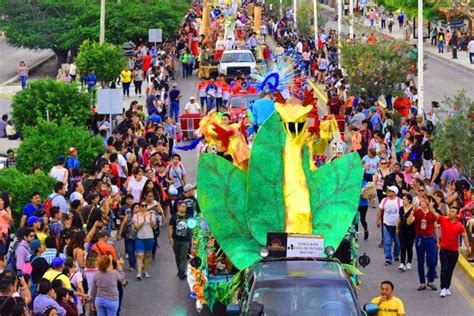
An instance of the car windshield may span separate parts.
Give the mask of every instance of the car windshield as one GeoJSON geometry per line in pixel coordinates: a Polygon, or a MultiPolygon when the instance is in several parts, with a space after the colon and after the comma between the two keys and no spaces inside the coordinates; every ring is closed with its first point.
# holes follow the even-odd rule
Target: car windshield
{"type": "Polygon", "coordinates": [[[233,108],[239,108],[243,106],[247,107],[248,108],[250,104],[256,101],[259,97],[258,95],[248,95],[246,96],[232,96],[230,100],[230,107],[233,108]]]}
{"type": "Polygon", "coordinates": [[[341,316],[339,315],[353,316],[360,315],[359,308],[355,301],[351,291],[346,282],[334,280],[324,280],[284,279],[286,280],[268,281],[262,281],[257,283],[252,298],[252,302],[257,302],[263,305],[265,315],[278,316],[307,315],[341,316]]]}
{"type": "Polygon", "coordinates": [[[223,54],[221,61],[222,62],[226,63],[245,62],[255,62],[255,60],[252,54],[250,53],[230,53],[226,54],[223,54]]]}

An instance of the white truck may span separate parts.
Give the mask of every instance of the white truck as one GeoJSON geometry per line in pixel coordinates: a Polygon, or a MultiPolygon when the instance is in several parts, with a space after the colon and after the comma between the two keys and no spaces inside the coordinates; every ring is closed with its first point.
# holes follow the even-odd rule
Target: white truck
{"type": "Polygon", "coordinates": [[[231,79],[236,75],[243,74],[248,75],[256,71],[257,64],[254,56],[250,50],[228,50],[224,51],[218,66],[218,70],[219,74],[224,75],[226,79],[231,79]]]}

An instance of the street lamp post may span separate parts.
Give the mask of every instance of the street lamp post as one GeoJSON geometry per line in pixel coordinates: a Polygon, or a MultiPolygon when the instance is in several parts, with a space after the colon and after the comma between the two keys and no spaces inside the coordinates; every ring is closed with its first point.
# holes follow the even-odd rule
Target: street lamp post
{"type": "Polygon", "coordinates": [[[280,0],[280,8],[279,6],[280,14],[280,18],[283,19],[283,2],[282,4],[283,0],[280,0]]]}
{"type": "Polygon", "coordinates": [[[318,16],[317,7],[317,0],[313,0],[314,8],[313,7],[314,23],[314,35],[315,45],[317,48],[318,42],[318,19],[317,14],[318,16]]]}
{"type": "Polygon", "coordinates": [[[106,0],[101,0],[100,22],[100,28],[99,43],[102,44],[105,42],[105,14],[106,4],[106,0]]]}
{"type": "Polygon", "coordinates": [[[417,66],[418,70],[418,85],[417,89],[418,93],[418,111],[421,115],[424,110],[424,82],[423,78],[424,74],[424,61],[423,38],[424,34],[423,11],[423,0],[418,0],[418,36],[417,40],[418,56],[418,62],[417,66]]]}

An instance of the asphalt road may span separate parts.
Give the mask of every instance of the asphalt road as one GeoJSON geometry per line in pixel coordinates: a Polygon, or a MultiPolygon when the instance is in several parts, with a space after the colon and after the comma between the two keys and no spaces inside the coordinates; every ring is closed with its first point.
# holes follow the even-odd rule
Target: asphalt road
{"type": "Polygon", "coordinates": [[[24,61],[28,65],[30,66],[47,57],[51,55],[51,50],[33,50],[21,48],[13,47],[6,42],[4,38],[0,38],[0,50],[1,54],[0,63],[0,84],[15,76],[20,61],[24,61]]]}
{"type": "MultiPolygon", "coordinates": [[[[418,280],[416,269],[403,273],[399,272],[396,265],[385,267],[383,250],[377,247],[380,237],[380,233],[375,224],[376,209],[369,209],[368,216],[370,236],[368,241],[360,241],[360,254],[365,252],[371,257],[371,264],[363,270],[364,274],[361,278],[362,284],[358,293],[361,304],[367,303],[374,297],[378,295],[380,282],[384,280],[392,280],[396,287],[396,294],[404,301],[407,315],[423,315],[428,313],[432,315],[470,315],[474,307],[474,288],[459,267],[456,270],[451,290],[454,295],[444,299],[440,299],[438,291],[431,291],[417,292],[418,280]]],[[[131,281],[125,291],[125,296],[123,304],[123,315],[169,315],[173,316],[190,315],[204,315],[197,313],[193,301],[188,297],[189,289],[186,282],[176,278],[176,269],[172,250],[167,240],[166,231],[162,230],[157,258],[151,269],[151,279],[138,282],[134,280],[135,275],[131,273],[127,274],[131,281]]],[[[196,173],[197,156],[195,152],[183,152],[182,156],[189,177],[194,181],[196,173]]],[[[195,94],[197,81],[195,77],[187,80],[178,80],[179,86],[184,96],[184,100],[195,94]]],[[[435,282],[439,287],[439,279],[435,282]]],[[[416,258],[413,266],[416,266],[416,258]]]]}

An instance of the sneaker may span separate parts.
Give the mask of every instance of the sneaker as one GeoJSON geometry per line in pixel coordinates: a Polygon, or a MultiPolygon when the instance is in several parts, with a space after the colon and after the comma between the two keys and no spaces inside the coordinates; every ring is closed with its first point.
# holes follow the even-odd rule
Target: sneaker
{"type": "Polygon", "coordinates": [[[150,278],[150,277],[149,273],[145,271],[145,272],[142,273],[142,275],[143,277],[150,278]]]}
{"type": "Polygon", "coordinates": [[[399,257],[395,257],[394,260],[394,261],[398,262],[399,261],[399,257]]]}
{"type": "Polygon", "coordinates": [[[409,270],[413,269],[412,268],[412,265],[409,261],[406,265],[406,269],[409,270]]]}
{"type": "Polygon", "coordinates": [[[129,257],[127,253],[125,256],[125,259],[129,259],[129,257]]]}
{"type": "Polygon", "coordinates": [[[419,291],[426,290],[426,285],[425,284],[421,284],[417,289],[419,291]]]}
{"type": "Polygon", "coordinates": [[[141,273],[138,273],[136,277],[137,280],[140,281],[142,280],[142,276],[141,273]]]}
{"type": "Polygon", "coordinates": [[[392,264],[392,262],[390,261],[385,261],[385,266],[388,266],[392,264]]]}
{"type": "Polygon", "coordinates": [[[369,236],[369,232],[367,231],[365,231],[364,234],[364,240],[367,240],[369,236]]]}
{"type": "Polygon", "coordinates": [[[398,268],[398,270],[403,271],[403,272],[406,271],[406,266],[402,263],[401,263],[398,268]]]}
{"type": "Polygon", "coordinates": [[[446,294],[447,296],[451,296],[451,293],[449,288],[446,288],[448,289],[444,289],[446,290],[446,294]]]}
{"type": "Polygon", "coordinates": [[[440,297],[446,297],[447,293],[446,294],[446,289],[443,288],[440,293],[440,297]]]}

